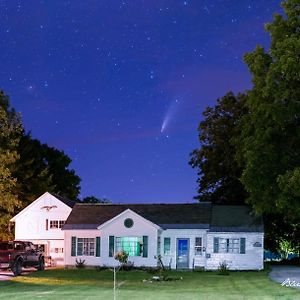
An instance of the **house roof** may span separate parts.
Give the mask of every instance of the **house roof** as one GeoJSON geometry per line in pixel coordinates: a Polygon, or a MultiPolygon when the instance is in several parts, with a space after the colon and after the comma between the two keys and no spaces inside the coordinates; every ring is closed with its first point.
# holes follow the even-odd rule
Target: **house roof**
{"type": "Polygon", "coordinates": [[[217,206],[207,202],[192,204],[97,204],[88,204],[76,203],[64,226],[63,230],[76,229],[95,229],[102,224],[117,216],[126,210],[129,209],[148,220],[164,229],[170,228],[179,229],[212,229],[216,231],[220,229],[228,229],[228,231],[240,231],[243,227],[244,231],[262,231],[262,221],[260,218],[256,219],[250,215],[250,209],[245,206],[217,206]]]}
{"type": "Polygon", "coordinates": [[[73,225],[83,225],[82,228],[95,228],[115,217],[124,211],[128,209],[133,211],[151,222],[163,227],[167,224],[209,224],[211,211],[211,203],[191,204],[81,204],[77,203],[74,207],[65,224],[64,229],[70,229],[79,226],[70,226],[73,225]]]}
{"type": "Polygon", "coordinates": [[[22,210],[16,215],[12,218],[11,217],[10,222],[15,222],[16,219],[27,211],[30,210],[33,205],[45,197],[50,196],[54,197],[59,200],[63,203],[71,208],[77,203],[73,201],[62,197],[48,192],[46,192],[43,194],[26,207],[22,210]]]}
{"type": "Polygon", "coordinates": [[[66,198],[56,194],[52,194],[51,192],[51,195],[55,197],[65,204],[71,208],[73,208],[75,206],[76,202],[72,200],[66,198]]]}
{"type": "Polygon", "coordinates": [[[261,216],[256,216],[251,212],[251,208],[249,206],[235,205],[213,205],[212,210],[212,217],[210,225],[210,231],[216,231],[221,232],[219,231],[228,232],[232,231],[263,232],[263,222],[261,216]]]}

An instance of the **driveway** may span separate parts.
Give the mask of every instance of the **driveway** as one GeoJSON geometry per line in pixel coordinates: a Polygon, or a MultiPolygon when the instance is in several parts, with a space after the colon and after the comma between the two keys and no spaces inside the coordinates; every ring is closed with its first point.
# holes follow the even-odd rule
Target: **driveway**
{"type": "Polygon", "coordinates": [[[269,277],[273,280],[287,287],[292,287],[300,289],[300,267],[296,266],[289,266],[273,265],[275,266],[271,266],[271,272],[269,273],[269,277]]]}
{"type": "MultiPolygon", "coordinates": [[[[0,281],[7,281],[12,279],[13,278],[14,278],[13,272],[9,271],[0,271],[0,281]]],[[[37,270],[34,268],[29,268],[27,269],[23,269],[21,276],[23,276],[35,271],[37,270]]]]}

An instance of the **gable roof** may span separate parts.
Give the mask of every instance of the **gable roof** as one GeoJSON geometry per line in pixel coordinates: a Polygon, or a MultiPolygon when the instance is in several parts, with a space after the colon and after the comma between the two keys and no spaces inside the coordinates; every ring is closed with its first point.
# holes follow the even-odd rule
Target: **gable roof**
{"type": "Polygon", "coordinates": [[[16,218],[17,218],[32,207],[33,205],[44,197],[48,195],[54,197],[59,200],[63,203],[71,208],[76,204],[76,202],[62,197],[54,194],[48,193],[50,192],[46,192],[32,202],[22,210],[16,215],[12,218],[11,217],[10,222],[15,222],[16,218]]]}
{"type": "Polygon", "coordinates": [[[186,227],[187,225],[192,224],[198,228],[208,228],[211,217],[211,203],[185,204],[81,204],[77,203],[74,207],[65,224],[63,229],[84,228],[95,228],[120,214],[125,210],[129,209],[146,219],[163,228],[167,228],[171,227],[176,228],[186,227]]]}
{"type": "Polygon", "coordinates": [[[245,206],[232,205],[228,206],[222,205],[214,205],[207,202],[192,204],[88,204],[76,203],[64,226],[63,230],[78,229],[96,229],[101,225],[116,217],[129,209],[148,220],[164,229],[208,229],[211,231],[221,231],[228,232],[233,231],[256,232],[263,232],[263,227],[262,218],[253,216],[249,207],[245,206]]]}
{"type": "Polygon", "coordinates": [[[126,209],[121,213],[113,218],[103,223],[99,226],[98,225],[97,229],[102,229],[107,226],[108,226],[112,223],[117,219],[123,217],[121,216],[125,216],[129,213],[139,219],[142,220],[147,223],[153,227],[157,229],[162,229],[158,225],[153,223],[147,219],[144,218],[138,214],[133,211],[129,209],[126,209]]]}
{"type": "Polygon", "coordinates": [[[67,198],[61,196],[56,194],[50,194],[55,197],[65,204],[71,208],[73,208],[75,206],[76,202],[67,198]]]}

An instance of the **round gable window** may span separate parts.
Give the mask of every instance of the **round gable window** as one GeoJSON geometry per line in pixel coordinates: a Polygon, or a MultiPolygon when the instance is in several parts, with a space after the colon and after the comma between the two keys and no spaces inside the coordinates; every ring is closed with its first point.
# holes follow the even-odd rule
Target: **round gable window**
{"type": "Polygon", "coordinates": [[[126,218],[124,222],[124,226],[127,228],[131,228],[132,227],[134,223],[132,219],[130,218],[126,218]]]}

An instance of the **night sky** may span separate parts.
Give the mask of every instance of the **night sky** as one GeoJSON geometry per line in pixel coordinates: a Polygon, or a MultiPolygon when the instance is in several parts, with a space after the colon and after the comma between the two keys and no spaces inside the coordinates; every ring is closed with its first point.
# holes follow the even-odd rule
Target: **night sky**
{"type": "Polygon", "coordinates": [[[90,195],[107,198],[115,203],[122,202],[192,202],[197,190],[196,173],[188,164],[190,152],[198,146],[197,129],[205,107],[214,105],[216,100],[230,90],[237,92],[251,87],[251,79],[247,68],[242,59],[244,53],[251,51],[259,44],[269,48],[269,36],[264,30],[264,24],[271,21],[274,12],[281,12],[280,1],[264,0],[247,1],[241,0],[190,0],[185,1],[171,0],[133,0],[129,1],[105,0],[71,0],[25,1],[0,0],[0,88],[10,95],[12,106],[21,113],[26,130],[31,130],[32,136],[63,151],[73,159],[71,166],[82,179],[82,197],[90,195]]]}

